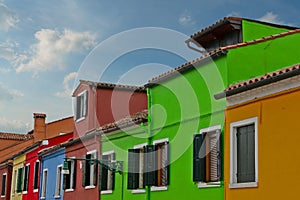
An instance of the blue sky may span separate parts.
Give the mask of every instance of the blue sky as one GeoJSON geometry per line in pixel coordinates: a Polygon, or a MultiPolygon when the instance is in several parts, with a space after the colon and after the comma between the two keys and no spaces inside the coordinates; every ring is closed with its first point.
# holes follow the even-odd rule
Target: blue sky
{"type": "MultiPolygon", "coordinates": [[[[299,13],[300,3],[295,0],[291,1],[277,0],[254,0],[250,1],[232,0],[224,0],[204,1],[200,0],[184,1],[175,0],[171,1],[158,0],[146,1],[137,0],[115,1],[92,0],[86,1],[63,1],[54,0],[48,1],[12,0],[6,1],[0,0],[0,132],[10,132],[25,133],[32,129],[32,112],[42,112],[47,114],[47,122],[72,115],[72,107],[71,94],[76,76],[85,59],[98,44],[119,33],[130,29],[148,27],[161,27],[177,31],[188,36],[228,15],[262,20],[296,26],[300,26],[300,18],[299,13]]],[[[133,66],[142,66],[147,69],[142,75],[123,79],[122,83],[135,84],[145,83],[152,76],[160,73],[171,67],[183,64],[185,60],[169,52],[147,49],[141,51],[134,51],[120,56],[105,73],[100,81],[119,82],[120,77],[133,66]],[[154,63],[151,68],[147,63],[154,63]]],[[[115,50],[119,46],[115,44],[107,48],[107,53],[115,50]]],[[[97,59],[93,61],[97,66],[97,59]]]]}

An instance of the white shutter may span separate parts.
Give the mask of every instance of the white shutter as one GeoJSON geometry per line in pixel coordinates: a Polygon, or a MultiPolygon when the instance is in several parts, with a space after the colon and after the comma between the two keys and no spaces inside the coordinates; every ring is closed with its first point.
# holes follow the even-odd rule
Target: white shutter
{"type": "Polygon", "coordinates": [[[210,134],[209,140],[210,152],[210,181],[212,181],[213,182],[218,180],[218,153],[217,149],[218,139],[217,134],[213,133],[215,134],[210,134]]]}

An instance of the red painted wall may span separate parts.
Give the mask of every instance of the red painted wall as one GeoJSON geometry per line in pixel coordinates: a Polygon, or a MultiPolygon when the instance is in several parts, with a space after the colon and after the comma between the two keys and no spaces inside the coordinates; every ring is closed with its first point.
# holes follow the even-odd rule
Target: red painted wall
{"type": "MultiPolygon", "coordinates": [[[[91,189],[85,189],[82,185],[82,162],[84,161],[77,161],[76,166],[76,184],[74,190],[75,191],[69,191],[64,193],[64,199],[67,200],[81,199],[86,200],[91,200],[100,199],[98,189],[98,182],[96,187],[91,189]]],[[[83,158],[86,154],[88,151],[97,150],[99,158],[99,154],[100,144],[93,138],[83,142],[79,142],[67,147],[66,148],[66,157],[68,157],[83,158]]],[[[98,141],[100,141],[99,138],[98,141]]],[[[99,176],[99,171],[98,173],[99,176]]],[[[98,169],[99,170],[99,166],[98,169]]]]}
{"type": "Polygon", "coordinates": [[[4,164],[4,165],[0,167],[0,192],[1,194],[2,184],[2,175],[5,173],[7,173],[6,191],[6,193],[5,197],[1,197],[0,195],[0,200],[8,200],[10,199],[11,187],[12,170],[12,164],[4,164]]]}
{"type": "MultiPolygon", "coordinates": [[[[38,152],[41,150],[67,141],[73,137],[73,134],[71,133],[67,133],[69,134],[62,135],[49,139],[48,140],[48,145],[39,146],[38,148],[26,154],[26,159],[24,165],[30,164],[29,180],[28,185],[28,190],[27,194],[23,194],[23,200],[38,200],[39,198],[39,190],[38,192],[34,192],[33,188],[34,178],[34,165],[35,163],[38,159],[38,152]]],[[[38,184],[40,183],[39,181],[38,184]]]]}

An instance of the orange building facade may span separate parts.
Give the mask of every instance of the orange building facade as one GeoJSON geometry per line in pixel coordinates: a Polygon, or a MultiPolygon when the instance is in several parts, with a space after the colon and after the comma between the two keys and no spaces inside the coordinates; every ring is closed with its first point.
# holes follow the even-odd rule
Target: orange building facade
{"type": "Polygon", "coordinates": [[[293,199],[297,196],[300,185],[299,181],[300,155],[299,147],[300,143],[299,120],[300,106],[300,67],[297,65],[255,79],[249,80],[239,84],[230,86],[225,92],[228,106],[226,110],[224,166],[225,170],[224,180],[225,188],[225,199],[232,200],[242,200],[289,199],[293,199]]]}

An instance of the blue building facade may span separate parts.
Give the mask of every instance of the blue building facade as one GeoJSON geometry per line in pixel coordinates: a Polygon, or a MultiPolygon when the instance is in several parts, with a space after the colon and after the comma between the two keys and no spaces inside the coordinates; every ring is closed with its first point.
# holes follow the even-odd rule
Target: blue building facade
{"type": "Polygon", "coordinates": [[[63,164],[65,156],[65,149],[59,149],[57,150],[48,152],[47,154],[41,156],[41,169],[40,174],[41,172],[40,179],[40,199],[53,200],[62,200],[63,198],[64,191],[63,190],[63,173],[62,175],[63,164]]]}

